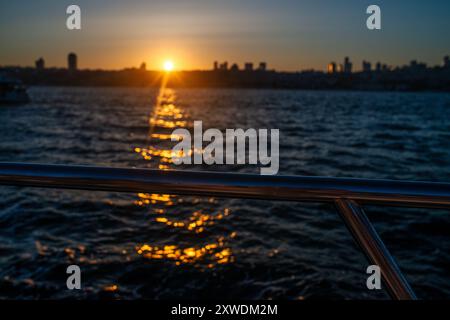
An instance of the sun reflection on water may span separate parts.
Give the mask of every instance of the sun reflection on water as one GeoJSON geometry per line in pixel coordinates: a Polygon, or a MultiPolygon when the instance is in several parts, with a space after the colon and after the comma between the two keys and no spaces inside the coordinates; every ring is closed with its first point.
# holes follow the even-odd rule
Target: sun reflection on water
{"type": "MultiPolygon", "coordinates": [[[[137,193],[138,199],[134,202],[137,206],[149,208],[153,221],[168,228],[199,235],[231,214],[229,209],[214,209],[218,201],[214,198],[181,197],[165,194],[137,193]],[[197,205],[201,204],[213,206],[210,213],[208,209],[190,209],[190,214],[179,214],[181,203],[185,211],[187,206],[193,208],[197,205]]],[[[173,161],[175,157],[181,157],[185,156],[182,152],[176,153],[172,152],[173,145],[183,137],[171,134],[173,128],[187,128],[190,122],[188,117],[182,108],[176,105],[176,96],[174,90],[166,88],[164,79],[149,122],[148,146],[134,148],[134,152],[138,154],[153,167],[163,170],[169,170],[173,168],[173,161]]],[[[226,235],[215,235],[216,239],[205,242],[204,236],[194,241],[199,245],[183,247],[181,244],[153,245],[146,243],[136,246],[136,253],[147,259],[173,261],[176,265],[189,264],[211,268],[219,264],[228,264],[234,261],[233,253],[227,243],[236,236],[236,232],[226,235]]],[[[203,152],[203,150],[194,150],[194,152],[203,152]]]]}
{"type": "MultiPolygon", "coordinates": [[[[167,245],[160,247],[146,244],[136,247],[137,253],[148,259],[165,259],[175,261],[175,265],[186,264],[192,264],[200,262],[204,262],[208,268],[213,268],[217,264],[226,264],[234,261],[231,249],[225,246],[225,237],[219,237],[216,242],[211,243],[198,247],[189,247],[183,248],[176,245],[167,245]]],[[[236,233],[231,233],[230,238],[234,237],[236,233]]]]}

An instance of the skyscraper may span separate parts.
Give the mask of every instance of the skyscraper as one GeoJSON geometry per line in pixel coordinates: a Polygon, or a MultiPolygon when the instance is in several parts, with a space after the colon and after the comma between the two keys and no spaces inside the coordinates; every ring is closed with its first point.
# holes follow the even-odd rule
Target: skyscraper
{"type": "Polygon", "coordinates": [[[450,67],[450,63],[449,56],[445,56],[444,58],[444,62],[443,64],[444,68],[448,68],[450,67]]]}
{"type": "Polygon", "coordinates": [[[351,73],[352,71],[352,64],[349,59],[349,57],[345,57],[344,62],[344,73],[351,73]]]}
{"type": "Polygon", "coordinates": [[[259,65],[258,70],[261,71],[266,71],[267,69],[267,63],[265,62],[260,62],[259,65]]]}
{"type": "Polygon", "coordinates": [[[37,70],[43,70],[45,67],[45,62],[43,58],[42,57],[40,58],[39,59],[35,61],[35,66],[37,70]]]}
{"type": "Polygon", "coordinates": [[[228,62],[224,61],[226,62],[221,63],[219,67],[220,70],[224,71],[228,70],[228,62]]]}
{"type": "Polygon", "coordinates": [[[377,72],[381,72],[381,64],[382,63],[378,62],[376,64],[376,70],[377,72]]]}
{"type": "Polygon", "coordinates": [[[253,63],[247,62],[249,63],[245,63],[244,68],[245,71],[253,71],[253,63]]]}
{"type": "Polygon", "coordinates": [[[69,53],[68,56],[68,67],[69,71],[76,71],[77,69],[77,55],[74,53],[69,53]]]}
{"type": "Polygon", "coordinates": [[[371,63],[364,60],[362,63],[362,68],[363,72],[371,72],[371,63]]]}
{"type": "Polygon", "coordinates": [[[327,68],[327,72],[330,74],[336,73],[337,71],[337,66],[335,62],[332,62],[328,64],[327,68]]]}

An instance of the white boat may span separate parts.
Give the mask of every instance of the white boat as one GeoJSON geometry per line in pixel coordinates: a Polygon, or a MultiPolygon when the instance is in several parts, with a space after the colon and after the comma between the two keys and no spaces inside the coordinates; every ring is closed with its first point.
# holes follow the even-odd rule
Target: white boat
{"type": "Polygon", "coordinates": [[[16,80],[9,79],[5,77],[0,76],[0,103],[14,103],[12,104],[21,103],[25,103],[29,101],[29,97],[27,93],[26,88],[20,81],[16,80]]]}

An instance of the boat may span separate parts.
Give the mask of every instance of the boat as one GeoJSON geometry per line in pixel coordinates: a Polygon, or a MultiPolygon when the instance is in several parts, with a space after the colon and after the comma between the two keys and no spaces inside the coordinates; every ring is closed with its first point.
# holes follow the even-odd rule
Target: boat
{"type": "Polygon", "coordinates": [[[23,85],[21,81],[8,78],[0,75],[0,104],[17,104],[26,103],[30,100],[26,90],[26,86],[23,85]]]}

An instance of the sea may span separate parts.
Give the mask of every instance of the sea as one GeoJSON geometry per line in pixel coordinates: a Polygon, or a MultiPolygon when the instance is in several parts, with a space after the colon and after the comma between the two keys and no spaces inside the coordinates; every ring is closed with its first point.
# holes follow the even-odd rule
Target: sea
{"type": "MultiPolygon", "coordinates": [[[[331,204],[184,196],[163,194],[101,192],[0,186],[0,299],[275,299],[293,300],[316,299],[389,299],[385,289],[369,290],[366,284],[368,262],[331,204]],[[68,265],[79,265],[81,272],[81,290],[67,290],[68,265]]],[[[450,94],[444,93],[268,90],[252,89],[212,89],[61,87],[29,87],[30,102],[24,105],[0,105],[0,162],[16,162],[146,168],[165,170],[198,170],[260,174],[259,165],[175,165],[173,161],[171,133],[176,128],[192,129],[194,120],[201,120],[204,128],[280,129],[279,175],[295,175],[450,182],[450,94]]],[[[382,206],[364,206],[365,211],[419,298],[426,299],[450,299],[450,215],[448,210],[398,208],[382,206]]]]}

